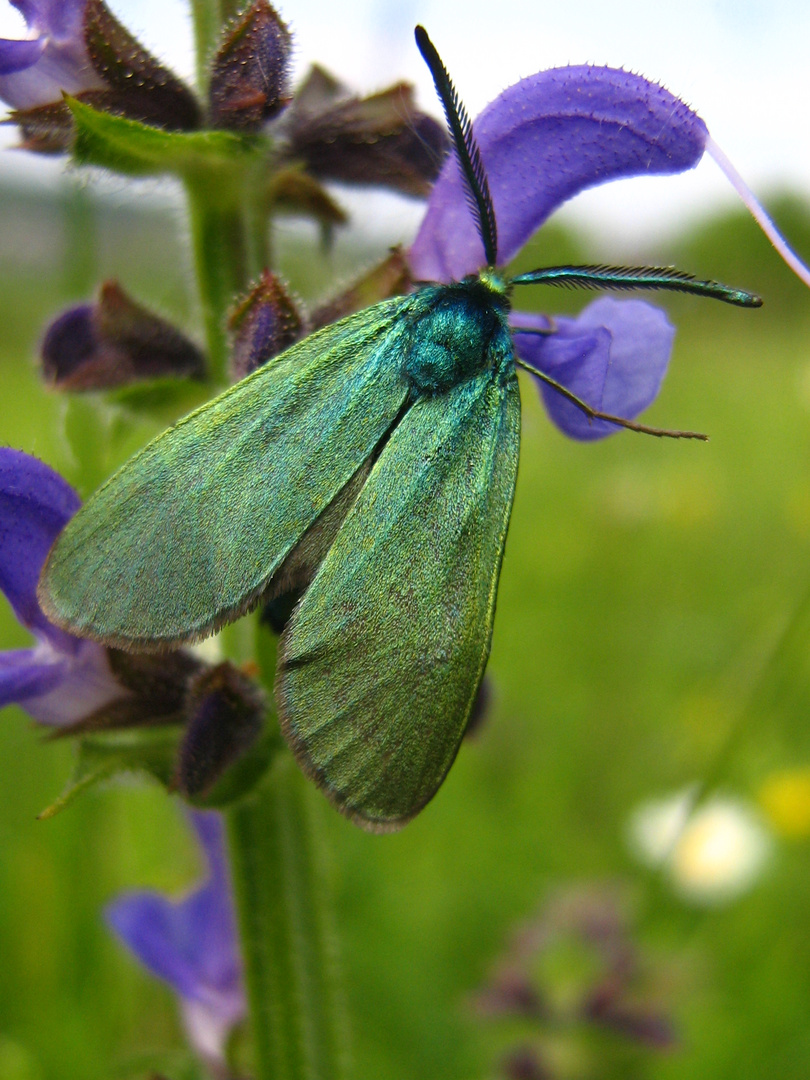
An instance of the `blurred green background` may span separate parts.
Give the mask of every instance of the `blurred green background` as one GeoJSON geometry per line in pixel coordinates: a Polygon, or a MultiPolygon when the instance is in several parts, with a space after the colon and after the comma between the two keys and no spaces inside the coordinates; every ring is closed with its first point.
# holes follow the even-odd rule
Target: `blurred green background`
{"type": "MultiPolygon", "coordinates": [[[[743,212],[700,222],[642,257],[762,292],[767,306],[754,313],[679,297],[665,302],[678,329],[672,367],[649,422],[707,431],[709,444],[679,443],[624,433],[592,446],[570,443],[548,424],[532,384],[523,381],[524,426],[518,490],[503,570],[491,663],[492,706],[483,728],[465,747],[434,803],[399,835],[368,837],[315,798],[321,808],[337,896],[336,921],[352,1027],[353,1075],[363,1080],[470,1080],[496,1076],[512,1045],[536,1045],[564,1076],[718,1080],[805,1079],[810,1073],[810,784],[810,617],[803,607],[810,580],[810,295],[785,269],[743,212]],[[624,896],[633,937],[655,986],[655,1005],[674,1025],[676,1044],[660,1051],[578,1021],[500,1021],[479,1016],[472,997],[490,975],[514,928],[572,887],[624,896]],[[749,804],[771,839],[770,857],[750,888],[728,904],[689,904],[663,876],[644,868],[628,849],[628,820],[641,802],[666,796],[700,780],[749,804]]],[[[85,1080],[149,1074],[152,1053],[182,1053],[182,1037],[171,992],[142,972],[106,932],[100,911],[121,889],[147,886],[178,893],[191,886],[201,868],[177,805],[139,778],[95,791],[52,820],[38,823],[35,816],[59,794],[71,771],[72,749],[44,741],[21,712],[9,709],[0,728],[0,1079],[85,1080]]],[[[67,404],[39,384],[34,358],[43,324],[68,301],[88,297],[96,280],[117,276],[129,292],[194,331],[194,306],[186,284],[182,219],[160,203],[129,211],[115,198],[99,199],[67,182],[61,193],[5,188],[0,195],[0,360],[4,390],[0,441],[37,454],[69,477],[77,471],[64,440],[67,404]]],[[[281,267],[301,296],[315,300],[380,254],[343,238],[328,254],[312,236],[285,231],[279,238],[281,267]]],[[[521,266],[609,257],[575,234],[551,227],[521,256],[521,266]]],[[[562,1001],[581,977],[579,960],[566,956],[533,970],[542,994],[562,1001]]],[[[785,197],[769,201],[777,220],[805,258],[810,257],[810,209],[785,197]]],[[[575,311],[589,298],[536,290],[538,308],[575,311]]],[[[155,429],[139,418],[117,452],[136,447],[155,429]]],[[[3,610],[3,646],[25,645],[26,636],[3,610]]],[[[67,417],[91,430],[93,409],[67,417]]],[[[116,463],[103,461],[98,480],[116,463]]]]}

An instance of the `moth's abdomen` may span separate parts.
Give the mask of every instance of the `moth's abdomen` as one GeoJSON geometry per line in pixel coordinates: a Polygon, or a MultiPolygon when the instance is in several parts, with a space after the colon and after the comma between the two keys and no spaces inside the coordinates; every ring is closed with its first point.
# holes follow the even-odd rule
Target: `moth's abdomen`
{"type": "Polygon", "coordinates": [[[411,326],[407,335],[403,372],[417,395],[433,395],[445,392],[490,368],[498,369],[511,359],[512,351],[507,321],[508,301],[504,292],[497,291],[488,283],[477,278],[450,285],[427,286],[416,296],[411,326]]]}

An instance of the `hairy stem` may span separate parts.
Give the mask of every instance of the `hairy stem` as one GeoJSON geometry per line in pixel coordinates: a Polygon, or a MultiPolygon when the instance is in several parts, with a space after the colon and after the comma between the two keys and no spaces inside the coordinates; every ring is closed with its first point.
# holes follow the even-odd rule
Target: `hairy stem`
{"type": "Polygon", "coordinates": [[[219,42],[221,28],[225,19],[221,0],[191,0],[190,5],[193,25],[196,61],[196,82],[201,98],[207,98],[209,76],[209,62],[219,42]]]}
{"type": "Polygon", "coordinates": [[[226,316],[236,297],[246,289],[248,282],[248,269],[243,215],[237,202],[217,201],[211,184],[186,180],[195,271],[202,312],[211,376],[214,381],[222,383],[226,380],[228,352],[226,316]]]}
{"type": "Polygon", "coordinates": [[[230,856],[241,934],[245,979],[253,1031],[255,1080],[341,1080],[345,1075],[345,1025],[337,978],[332,935],[325,909],[329,892],[317,823],[318,806],[312,805],[315,794],[289,753],[280,753],[261,789],[228,811],[230,856]]]}

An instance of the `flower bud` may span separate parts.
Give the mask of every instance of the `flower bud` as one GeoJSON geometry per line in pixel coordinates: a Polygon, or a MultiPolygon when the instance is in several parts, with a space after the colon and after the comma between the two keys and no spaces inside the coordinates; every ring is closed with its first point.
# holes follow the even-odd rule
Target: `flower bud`
{"type": "Polygon", "coordinates": [[[256,285],[234,308],[229,319],[229,328],[232,334],[231,374],[235,380],[241,379],[283,351],[305,334],[306,328],[303,316],[281,280],[269,270],[265,270],[256,285]]]}
{"type": "Polygon", "coordinates": [[[200,111],[196,99],[190,89],[168,69],[158,62],[114,16],[102,0],[87,0],[84,16],[84,38],[91,63],[108,90],[102,101],[88,99],[89,104],[139,121],[171,130],[189,130],[200,126],[200,111]]]}
{"type": "Polygon", "coordinates": [[[209,116],[211,126],[244,132],[255,132],[269,119],[281,110],[288,101],[289,61],[291,46],[290,32],[273,7],[264,0],[257,0],[227,29],[222,43],[212,61],[209,94],[209,116]]]}
{"type": "Polygon", "coordinates": [[[279,132],[287,141],[286,157],[303,162],[311,175],[323,179],[385,187],[416,196],[426,196],[438,174],[449,146],[448,137],[443,126],[416,108],[412,86],[402,82],[366,98],[354,97],[336,80],[322,69],[313,68],[279,123],[279,132]]]}
{"type": "Polygon", "coordinates": [[[70,148],[73,134],[73,123],[71,111],[63,99],[59,101],[23,109],[15,109],[10,112],[9,121],[19,126],[21,137],[20,147],[28,151],[49,154],[63,153],[70,148]]]}
{"type": "Polygon", "coordinates": [[[256,741],[261,733],[264,711],[264,700],[258,688],[250,679],[231,664],[226,662],[212,669],[204,671],[191,685],[186,703],[187,725],[179,748],[174,785],[184,795],[191,798],[207,795],[225,773],[256,741]]]}
{"type": "Polygon", "coordinates": [[[673,1048],[677,1042],[674,1026],[669,1018],[656,1010],[647,1002],[629,1003],[624,1000],[626,989],[619,981],[609,979],[596,988],[583,1004],[582,1015],[584,1019],[614,1032],[630,1041],[655,1049],[663,1050],[673,1048]]]}
{"type": "Polygon", "coordinates": [[[269,173],[265,190],[267,204],[274,214],[304,215],[313,219],[320,225],[324,241],[328,244],[333,228],[347,223],[349,217],[321,183],[306,173],[300,164],[269,173]]]}
{"type": "MultiPolygon", "coordinates": [[[[6,90],[4,98],[15,107],[10,119],[21,127],[23,148],[44,153],[59,153],[71,150],[74,128],[72,111],[60,94],[67,93],[93,108],[169,130],[190,130],[200,126],[199,104],[190,89],[168,69],[159,63],[113,15],[102,0],[85,0],[76,14],[73,38],[63,43],[58,62],[54,56],[46,63],[48,45],[42,63],[20,73],[19,85],[6,90]]],[[[59,19],[60,4],[48,5],[47,20],[59,19]]]]}
{"type": "Polygon", "coordinates": [[[41,360],[45,381],[58,388],[73,391],[101,390],[169,376],[199,379],[204,378],[204,358],[199,349],[169,323],[133,301],[116,282],[108,281],[102,286],[96,303],[77,306],[63,313],[49,326],[41,347],[41,360]]]}
{"type": "Polygon", "coordinates": [[[513,965],[500,968],[485,987],[475,996],[474,1003],[477,1014],[483,1018],[491,1018],[501,1016],[536,1018],[544,1016],[544,1008],[537,990],[528,975],[513,965]]]}
{"type": "Polygon", "coordinates": [[[505,1031],[517,1031],[516,1020],[533,1032],[536,1039],[514,1045],[501,1062],[499,1075],[514,1080],[543,1080],[555,1075],[559,1059],[546,1055],[550,1033],[558,1045],[568,1043],[573,1054],[597,1040],[604,1054],[603,1063],[612,1076],[611,1046],[624,1058],[623,1044],[631,1043],[654,1052],[670,1049],[677,1041],[674,1025],[659,1003],[662,978],[634,939],[632,922],[624,908],[623,893],[611,885],[566,889],[549,898],[538,918],[517,928],[508,951],[472,1001],[479,1019],[509,1024],[505,1031]]]}

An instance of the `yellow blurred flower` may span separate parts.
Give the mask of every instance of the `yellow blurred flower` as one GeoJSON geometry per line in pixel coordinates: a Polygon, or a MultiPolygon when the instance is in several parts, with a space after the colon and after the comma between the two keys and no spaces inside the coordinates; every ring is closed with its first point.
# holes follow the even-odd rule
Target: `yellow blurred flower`
{"type": "Polygon", "coordinates": [[[810,767],[784,769],[773,773],[764,782],[759,793],[759,803],[764,813],[775,831],[789,838],[796,839],[810,836],[810,767]]]}

